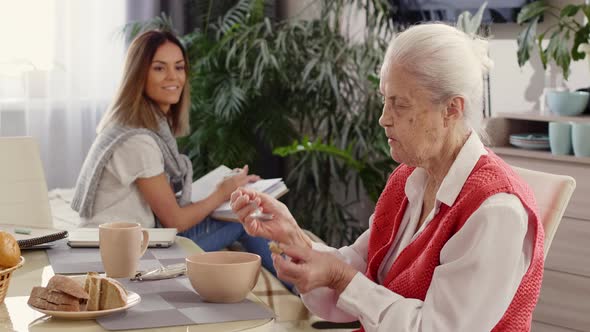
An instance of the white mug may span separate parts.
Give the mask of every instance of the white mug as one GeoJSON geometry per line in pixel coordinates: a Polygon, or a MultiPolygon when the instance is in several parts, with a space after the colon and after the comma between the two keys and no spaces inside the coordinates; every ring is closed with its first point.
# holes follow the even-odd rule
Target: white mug
{"type": "Polygon", "coordinates": [[[135,275],[138,268],[140,259],[146,251],[149,241],[149,234],[146,230],[142,230],[140,224],[129,222],[113,222],[99,225],[99,245],[102,262],[107,276],[115,278],[132,277],[135,275]]]}

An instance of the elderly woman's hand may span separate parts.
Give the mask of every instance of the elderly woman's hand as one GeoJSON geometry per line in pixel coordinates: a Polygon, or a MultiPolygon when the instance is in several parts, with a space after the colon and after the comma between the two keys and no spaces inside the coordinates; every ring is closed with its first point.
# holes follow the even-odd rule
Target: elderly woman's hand
{"type": "Polygon", "coordinates": [[[311,247],[311,240],[305,235],[288,209],[283,203],[268,195],[244,188],[240,188],[231,195],[230,205],[238,217],[239,221],[242,222],[247,233],[253,236],[257,236],[262,237],[282,243],[289,244],[295,244],[302,246],[311,247]],[[261,220],[251,215],[257,210],[273,217],[269,220],[261,220]]]}
{"type": "Polygon", "coordinates": [[[281,245],[284,254],[292,258],[291,260],[287,259],[280,255],[273,254],[273,262],[279,278],[284,281],[294,284],[301,293],[303,294],[320,287],[328,287],[335,290],[339,294],[343,292],[358,271],[338,258],[329,253],[315,251],[309,248],[294,246],[281,245]]]}
{"type": "Polygon", "coordinates": [[[238,188],[243,186],[250,182],[256,182],[261,178],[257,175],[248,175],[249,168],[247,164],[243,168],[239,169],[234,169],[230,175],[225,178],[218,184],[217,188],[221,193],[223,198],[226,200],[230,199],[230,195],[238,188]]]}

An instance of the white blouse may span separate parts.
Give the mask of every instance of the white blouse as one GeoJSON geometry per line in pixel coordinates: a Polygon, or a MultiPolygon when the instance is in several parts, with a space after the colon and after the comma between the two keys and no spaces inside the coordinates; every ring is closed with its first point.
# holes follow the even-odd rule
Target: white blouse
{"type": "MultiPolygon", "coordinates": [[[[364,274],[367,267],[367,254],[370,230],[363,233],[353,245],[337,249],[319,244],[312,245],[314,250],[330,252],[351,265],[359,271],[340,296],[328,288],[319,288],[302,295],[303,302],[313,313],[326,320],[341,322],[360,320],[367,332],[374,331],[489,331],[498,323],[510,304],[531,261],[533,244],[533,229],[528,228],[528,215],[523,205],[515,195],[500,193],[488,198],[468,219],[464,225],[442,248],[440,256],[440,265],[436,268],[424,301],[403,297],[368,279],[364,274]]],[[[436,195],[435,207],[429,214],[420,229],[416,230],[422,208],[427,176],[424,169],[417,168],[407,180],[405,190],[409,203],[398,232],[378,271],[378,282],[382,282],[401,251],[417,237],[437,214],[441,204],[452,205],[480,157],[488,153],[476,134],[472,134],[466,142],[445,177],[436,195]]]]}
{"type": "Polygon", "coordinates": [[[112,158],[108,161],[98,185],[95,197],[94,209],[95,213],[92,218],[82,218],[81,227],[96,227],[103,223],[118,221],[127,221],[138,222],[145,228],[155,228],[155,217],[148,203],[143,198],[135,182],[136,178],[148,178],[164,173],[164,162],[163,155],[156,141],[151,136],[144,134],[132,136],[118,146],[113,153],[112,158]]]}

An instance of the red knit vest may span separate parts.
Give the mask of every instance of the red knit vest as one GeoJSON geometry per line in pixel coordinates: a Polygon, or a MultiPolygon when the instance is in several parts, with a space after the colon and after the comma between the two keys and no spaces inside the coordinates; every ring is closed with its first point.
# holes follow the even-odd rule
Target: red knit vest
{"type": "MultiPolygon", "coordinates": [[[[537,215],[536,203],[532,192],[528,187],[514,172],[510,166],[489,150],[487,155],[482,156],[474,168],[453,205],[449,207],[441,203],[439,212],[418,237],[407,246],[398,256],[382,285],[403,297],[424,300],[432,279],[434,270],[440,263],[440,252],[449,239],[461,228],[472,213],[488,198],[497,193],[508,193],[516,195],[529,213],[529,226],[535,229],[533,254],[529,268],[525,274],[509,307],[492,331],[530,331],[532,314],[538,299],[543,275],[544,256],[543,249],[544,236],[543,227],[537,215]]],[[[404,189],[408,177],[415,169],[401,164],[389,178],[388,182],[377,203],[368,248],[368,263],[366,275],[376,283],[378,270],[395,237],[408,204],[404,189]]]]}

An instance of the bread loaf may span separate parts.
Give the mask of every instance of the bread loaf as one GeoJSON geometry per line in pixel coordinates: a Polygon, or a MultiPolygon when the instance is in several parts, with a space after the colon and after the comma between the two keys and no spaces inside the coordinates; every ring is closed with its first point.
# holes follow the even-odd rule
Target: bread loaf
{"type": "Polygon", "coordinates": [[[33,306],[40,309],[56,311],[94,311],[119,308],[124,307],[127,303],[127,292],[121,284],[114,279],[102,277],[93,271],[87,274],[83,287],[77,282],[69,277],[58,275],[52,277],[48,283],[47,287],[33,287],[29,298],[28,303],[33,306]]]}
{"type": "Polygon", "coordinates": [[[20,261],[20,257],[21,253],[20,248],[15,238],[9,233],[4,231],[0,231],[0,269],[9,268],[16,266],[20,261]]]}

